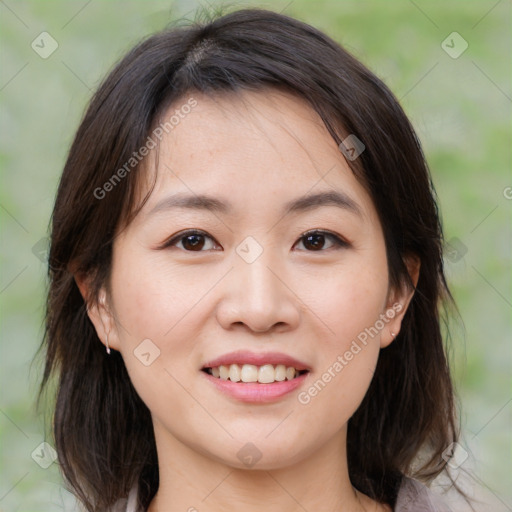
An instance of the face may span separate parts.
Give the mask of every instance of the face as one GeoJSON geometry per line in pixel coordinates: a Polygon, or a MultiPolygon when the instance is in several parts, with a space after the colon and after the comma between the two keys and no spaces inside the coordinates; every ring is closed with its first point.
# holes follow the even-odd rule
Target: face
{"type": "MultiPolygon", "coordinates": [[[[151,412],[158,443],[171,439],[210,459],[241,468],[261,456],[257,468],[272,469],[302,461],[328,443],[342,439],[348,419],[357,409],[369,386],[381,348],[389,344],[398,332],[409,297],[389,288],[385,241],[373,202],[356,178],[317,114],[304,102],[277,91],[210,97],[194,94],[197,105],[163,137],[157,160],[147,157],[145,173],[157,183],[142,211],[115,240],[109,293],[90,314],[100,338],[122,354],[132,382],[151,412]],[[234,382],[240,377],[245,380],[259,379],[264,382],[234,382]]],[[[180,105],[176,104],[163,118],[167,119],[180,105]]]]}

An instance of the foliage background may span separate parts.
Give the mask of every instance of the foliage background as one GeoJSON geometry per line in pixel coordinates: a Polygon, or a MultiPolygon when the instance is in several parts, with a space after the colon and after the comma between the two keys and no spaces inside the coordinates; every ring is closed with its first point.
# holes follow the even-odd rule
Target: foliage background
{"type": "MultiPolygon", "coordinates": [[[[447,273],[465,325],[453,321],[451,357],[461,405],[462,447],[469,455],[460,468],[472,471],[463,482],[466,489],[486,502],[477,510],[498,512],[512,510],[511,419],[512,415],[511,366],[511,188],[511,1],[371,0],[289,0],[272,2],[232,2],[232,6],[260,6],[287,13],[322,29],[356,55],[390,86],[410,117],[422,141],[437,190],[449,251],[446,259],[447,273]],[[440,43],[456,30],[470,45],[456,60],[445,52],[440,43]]],[[[0,278],[1,325],[0,366],[0,421],[1,449],[0,510],[4,512],[74,510],[72,496],[62,489],[57,464],[42,470],[30,455],[46,437],[44,418],[35,412],[34,401],[42,367],[37,361],[31,364],[41,338],[46,278],[44,250],[49,218],[59,177],[68,149],[87,102],[100,80],[127,49],[146,35],[185,15],[192,19],[199,1],[130,1],[0,0],[0,128],[2,268],[0,278]],[[42,31],[48,31],[60,46],[48,59],[42,59],[30,45],[42,31]]],[[[202,6],[215,8],[219,3],[202,1],[202,6]]],[[[467,510],[461,505],[454,505],[456,510],[467,510]]]]}

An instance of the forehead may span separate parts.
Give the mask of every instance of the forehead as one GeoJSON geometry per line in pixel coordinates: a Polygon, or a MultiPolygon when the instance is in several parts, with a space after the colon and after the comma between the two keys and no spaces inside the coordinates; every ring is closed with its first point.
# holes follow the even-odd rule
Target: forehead
{"type": "Polygon", "coordinates": [[[361,205],[364,214],[373,207],[368,195],[356,178],[317,112],[303,100],[281,91],[269,89],[263,91],[209,95],[191,93],[176,101],[161,115],[159,122],[163,124],[173,116],[178,121],[168,133],[164,134],[158,149],[158,158],[149,160],[146,171],[156,180],[155,187],[143,211],[148,212],[166,195],[172,192],[215,195],[222,191],[237,208],[237,197],[245,208],[268,205],[270,201],[288,203],[299,195],[329,190],[343,192],[361,205]],[[192,96],[196,105],[185,114],[177,115],[192,96]]]}
{"type": "MultiPolygon", "coordinates": [[[[336,144],[327,131],[319,115],[303,100],[276,90],[267,90],[235,93],[224,93],[213,96],[195,95],[196,105],[192,111],[181,120],[179,124],[164,137],[162,148],[165,155],[170,161],[209,159],[214,155],[219,162],[229,159],[246,160],[247,165],[254,163],[256,154],[259,159],[282,160],[281,170],[285,172],[291,169],[287,162],[295,162],[299,159],[330,154],[339,160],[339,153],[336,144]]],[[[179,107],[179,103],[175,103],[164,116],[168,116],[179,107]]],[[[299,170],[307,170],[310,166],[299,166],[299,170]]]]}

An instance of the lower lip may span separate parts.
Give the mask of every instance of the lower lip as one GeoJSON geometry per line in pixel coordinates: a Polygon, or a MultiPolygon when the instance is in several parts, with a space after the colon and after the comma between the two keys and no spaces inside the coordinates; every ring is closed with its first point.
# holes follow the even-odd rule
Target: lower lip
{"type": "Polygon", "coordinates": [[[254,383],[234,382],[214,377],[205,372],[200,371],[206,378],[222,392],[236,399],[244,402],[261,403],[266,403],[273,402],[286,395],[301,386],[309,372],[303,374],[291,380],[288,380],[266,384],[254,383]]]}

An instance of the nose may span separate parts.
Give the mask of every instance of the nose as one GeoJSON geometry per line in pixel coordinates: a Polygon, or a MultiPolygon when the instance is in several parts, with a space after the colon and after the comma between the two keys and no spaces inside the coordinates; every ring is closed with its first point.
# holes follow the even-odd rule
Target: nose
{"type": "Polygon", "coordinates": [[[217,319],[224,329],[228,330],[243,327],[257,333],[267,333],[271,331],[284,331],[296,328],[300,320],[300,302],[292,283],[287,282],[284,264],[268,250],[263,252],[255,261],[249,263],[236,256],[233,269],[227,274],[221,290],[222,296],[217,308],[217,319]]]}

